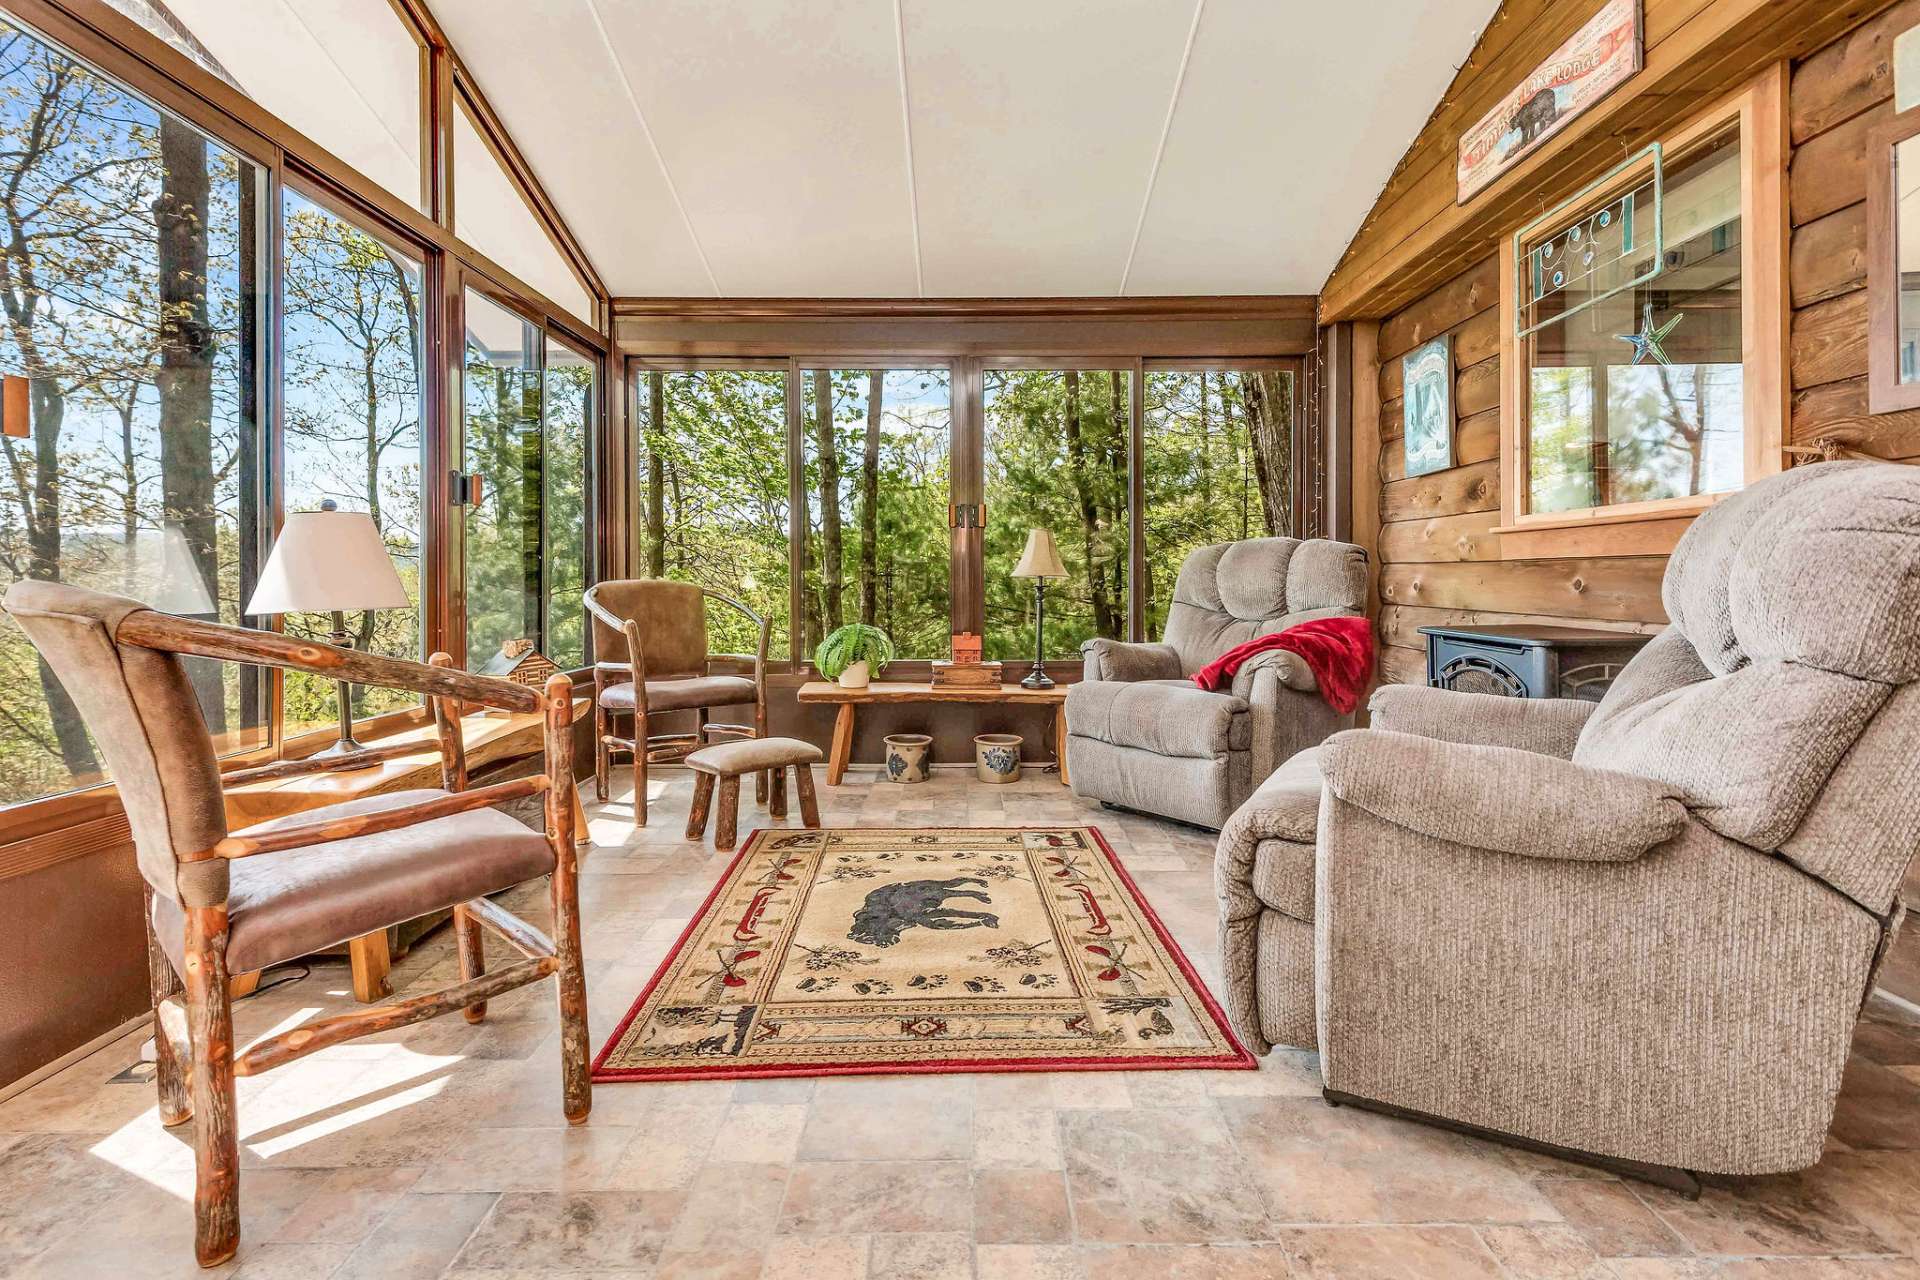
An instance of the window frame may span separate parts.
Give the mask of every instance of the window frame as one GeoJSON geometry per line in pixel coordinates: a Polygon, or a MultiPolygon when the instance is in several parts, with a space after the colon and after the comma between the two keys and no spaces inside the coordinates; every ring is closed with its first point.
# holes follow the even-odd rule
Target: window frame
{"type": "MultiPolygon", "coordinates": [[[[1736,91],[1696,114],[1660,140],[1669,157],[1680,157],[1737,125],[1740,150],[1744,487],[1781,469],[1785,424],[1790,420],[1789,347],[1790,314],[1787,303],[1787,71],[1778,63],[1736,91]]],[[[1499,254],[1502,466],[1499,522],[1493,529],[1501,559],[1560,558],[1600,555],[1656,555],[1669,553],[1696,516],[1739,490],[1541,513],[1527,511],[1530,469],[1530,371],[1526,339],[1518,338],[1518,260],[1514,238],[1503,237],[1499,254]]]]}

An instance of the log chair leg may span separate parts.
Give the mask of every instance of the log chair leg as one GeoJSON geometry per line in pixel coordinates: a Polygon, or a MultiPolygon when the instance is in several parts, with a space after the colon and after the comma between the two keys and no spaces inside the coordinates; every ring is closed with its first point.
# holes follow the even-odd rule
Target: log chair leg
{"type": "Polygon", "coordinates": [[[387,931],[383,928],[349,941],[349,947],[352,987],[356,1001],[365,1004],[376,1003],[393,994],[389,978],[391,955],[387,931]]]}
{"type": "MultiPolygon", "coordinates": [[[[456,904],[453,909],[454,928],[462,981],[466,982],[485,974],[484,944],[482,928],[472,917],[464,904],[456,904]]],[[[487,1003],[483,1001],[466,1006],[463,1017],[471,1024],[478,1024],[484,1020],[487,1010],[487,1003]]]]}
{"type": "Polygon", "coordinates": [[[611,749],[605,740],[609,730],[609,719],[607,711],[599,702],[600,676],[596,673],[594,724],[595,792],[597,803],[605,804],[609,798],[611,781],[611,749]]]}
{"type": "MultiPolygon", "coordinates": [[[[755,773],[755,796],[756,804],[764,806],[769,800],[771,778],[768,770],[760,770],[755,773]]],[[[753,737],[761,739],[767,738],[767,714],[763,695],[756,698],[753,737]]]]}
{"type": "Polygon", "coordinates": [[[724,851],[733,849],[737,841],[737,832],[740,779],[738,774],[730,774],[721,778],[718,785],[718,810],[715,820],[714,848],[724,851]]]}
{"type": "Polygon", "coordinates": [[[159,1012],[161,1005],[181,988],[178,978],[154,931],[152,920],[152,889],[145,886],[144,899],[151,1000],[154,1008],[155,1077],[158,1095],[158,1113],[164,1127],[175,1127],[191,1119],[193,1110],[186,1067],[180,1060],[173,1041],[161,1023],[159,1012]]]}
{"type": "Polygon", "coordinates": [[[648,816],[647,791],[647,756],[649,732],[647,716],[637,710],[634,715],[634,752],[632,769],[634,785],[634,797],[633,802],[635,827],[647,826],[648,816]]]}
{"type": "Polygon", "coordinates": [[[803,823],[807,829],[818,829],[821,825],[811,765],[802,763],[794,766],[795,781],[803,823]]]}
{"type": "MultiPolygon", "coordinates": [[[[546,762],[551,785],[545,796],[545,824],[556,867],[550,879],[554,928],[553,939],[559,966],[555,979],[560,1023],[564,1114],[570,1124],[582,1124],[591,1111],[590,1044],[581,942],[578,890],[578,851],[574,832],[572,719],[571,682],[565,674],[556,674],[548,680],[545,734],[546,762]]],[[[644,743],[640,743],[640,757],[644,762],[644,743]]]]}
{"type": "Polygon", "coordinates": [[[233,1256],[238,1247],[240,1227],[233,1029],[226,968],[227,910],[224,903],[210,907],[191,907],[186,910],[185,985],[191,1046],[194,1112],[196,1255],[201,1267],[215,1267],[233,1256]]]}
{"type": "Polygon", "coordinates": [[[697,769],[694,773],[694,788],[684,837],[690,840],[698,840],[704,837],[714,790],[715,780],[714,775],[697,769]]]}
{"type": "Polygon", "coordinates": [[[771,781],[768,804],[770,816],[777,818],[784,818],[788,812],[787,797],[786,774],[785,766],[771,770],[771,781]]]}

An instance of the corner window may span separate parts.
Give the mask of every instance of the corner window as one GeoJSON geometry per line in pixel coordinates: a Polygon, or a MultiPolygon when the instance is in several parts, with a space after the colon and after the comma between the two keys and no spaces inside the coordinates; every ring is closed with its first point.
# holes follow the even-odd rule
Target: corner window
{"type": "Polygon", "coordinates": [[[1691,515],[1777,466],[1783,405],[1784,234],[1778,227],[1778,175],[1767,170],[1764,116],[1779,107],[1764,81],[1707,115],[1544,223],[1523,232],[1506,249],[1503,320],[1512,365],[1505,392],[1509,447],[1503,555],[1556,554],[1552,541],[1532,535],[1579,525],[1664,521],[1659,532],[1619,530],[1610,544],[1585,543],[1567,554],[1650,553],[1668,550],[1691,515]]]}

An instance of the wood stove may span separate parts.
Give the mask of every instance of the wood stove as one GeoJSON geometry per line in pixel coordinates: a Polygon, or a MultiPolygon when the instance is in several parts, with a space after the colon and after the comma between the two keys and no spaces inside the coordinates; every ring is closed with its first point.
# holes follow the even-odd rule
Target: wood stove
{"type": "Polygon", "coordinates": [[[1588,628],[1518,624],[1462,627],[1421,627],[1427,639],[1427,681],[1433,687],[1505,696],[1599,700],[1623,666],[1651,637],[1588,628]]]}

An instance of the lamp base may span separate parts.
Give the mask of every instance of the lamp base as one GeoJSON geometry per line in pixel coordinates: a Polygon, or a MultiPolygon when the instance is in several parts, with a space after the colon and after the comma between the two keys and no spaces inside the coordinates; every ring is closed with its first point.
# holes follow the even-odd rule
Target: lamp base
{"type": "Polygon", "coordinates": [[[357,754],[367,750],[365,746],[350,736],[341,738],[322,750],[314,753],[314,758],[332,758],[357,754]]]}
{"type": "Polygon", "coordinates": [[[1056,682],[1046,673],[1042,664],[1036,662],[1030,672],[1020,683],[1022,687],[1030,689],[1049,689],[1055,687],[1056,682]]]}

